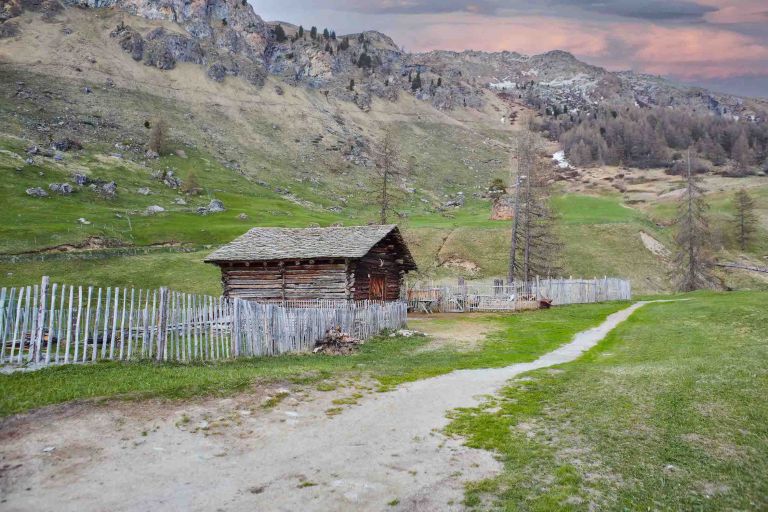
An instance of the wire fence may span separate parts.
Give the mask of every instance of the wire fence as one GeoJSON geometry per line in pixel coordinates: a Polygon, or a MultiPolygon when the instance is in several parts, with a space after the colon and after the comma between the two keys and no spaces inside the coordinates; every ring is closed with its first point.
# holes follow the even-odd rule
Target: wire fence
{"type": "Polygon", "coordinates": [[[153,290],[52,284],[45,276],[40,285],[0,289],[0,363],[20,365],[51,365],[103,361],[122,361],[146,359],[181,362],[206,361],[310,351],[333,327],[366,340],[385,329],[396,329],[405,326],[407,319],[407,305],[403,302],[371,302],[303,301],[299,304],[261,304],[230,298],[182,293],[163,288],[153,290]]]}

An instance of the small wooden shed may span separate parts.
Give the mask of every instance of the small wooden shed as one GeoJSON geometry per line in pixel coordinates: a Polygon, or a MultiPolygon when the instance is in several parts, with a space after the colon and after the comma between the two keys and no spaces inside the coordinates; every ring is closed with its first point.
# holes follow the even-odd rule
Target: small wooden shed
{"type": "Polygon", "coordinates": [[[251,300],[270,301],[327,299],[336,300],[376,300],[391,301],[398,300],[405,273],[418,268],[397,226],[392,225],[295,229],[287,228],[255,228],[209,255],[204,261],[221,267],[224,296],[251,300]]]}

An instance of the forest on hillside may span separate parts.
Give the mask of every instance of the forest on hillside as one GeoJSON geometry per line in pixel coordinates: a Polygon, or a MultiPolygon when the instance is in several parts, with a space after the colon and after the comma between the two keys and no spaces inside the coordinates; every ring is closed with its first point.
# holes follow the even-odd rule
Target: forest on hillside
{"type": "Polygon", "coordinates": [[[672,173],[681,173],[687,164],[686,151],[691,150],[694,171],[699,173],[713,171],[732,176],[742,176],[768,171],[768,124],[657,107],[646,108],[634,107],[611,108],[602,107],[589,112],[560,112],[553,110],[538,124],[538,128],[552,139],[560,141],[570,162],[579,166],[606,165],[629,166],[641,168],[667,168],[672,173]]]}

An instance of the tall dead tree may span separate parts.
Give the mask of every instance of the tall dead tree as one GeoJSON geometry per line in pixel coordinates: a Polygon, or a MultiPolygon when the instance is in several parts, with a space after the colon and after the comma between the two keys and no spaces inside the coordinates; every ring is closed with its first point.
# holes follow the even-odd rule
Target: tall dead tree
{"type": "Polygon", "coordinates": [[[713,281],[711,256],[707,247],[711,240],[709,226],[706,214],[709,207],[704,198],[704,192],[699,183],[699,179],[694,176],[691,169],[689,149],[686,179],[686,188],[678,207],[678,216],[676,220],[677,232],[674,238],[677,250],[674,260],[677,272],[677,286],[679,291],[686,292],[709,287],[713,281]]]}
{"type": "Polygon", "coordinates": [[[382,139],[375,149],[375,165],[378,179],[377,188],[378,201],[380,220],[380,224],[387,224],[389,215],[393,208],[393,203],[397,198],[399,190],[397,180],[403,178],[407,173],[400,159],[400,150],[392,130],[386,130],[382,139]]]}
{"type": "Polygon", "coordinates": [[[757,218],[754,211],[755,207],[753,199],[745,189],[738,190],[734,197],[734,205],[735,213],[734,224],[737,242],[741,250],[746,250],[754,238],[756,231],[757,218]]]}
{"type": "Polygon", "coordinates": [[[548,276],[555,273],[560,244],[554,231],[554,215],[549,206],[550,197],[551,172],[538,158],[538,145],[536,137],[530,130],[524,129],[518,137],[517,152],[517,174],[514,179],[514,215],[512,227],[508,276],[509,283],[517,280],[530,281],[536,276],[548,276]]]}

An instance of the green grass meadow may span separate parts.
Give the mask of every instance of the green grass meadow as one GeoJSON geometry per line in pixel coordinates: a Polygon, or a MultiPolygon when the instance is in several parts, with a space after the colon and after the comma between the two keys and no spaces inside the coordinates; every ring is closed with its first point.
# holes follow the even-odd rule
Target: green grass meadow
{"type": "Polygon", "coordinates": [[[553,369],[536,371],[514,381],[497,397],[480,407],[457,412],[448,431],[466,436],[470,446],[495,451],[505,464],[502,476],[469,485],[465,504],[477,510],[764,510],[768,505],[768,335],[768,314],[765,308],[766,293],[700,293],[687,296],[685,301],[646,305],[578,361],[553,369]]]}

